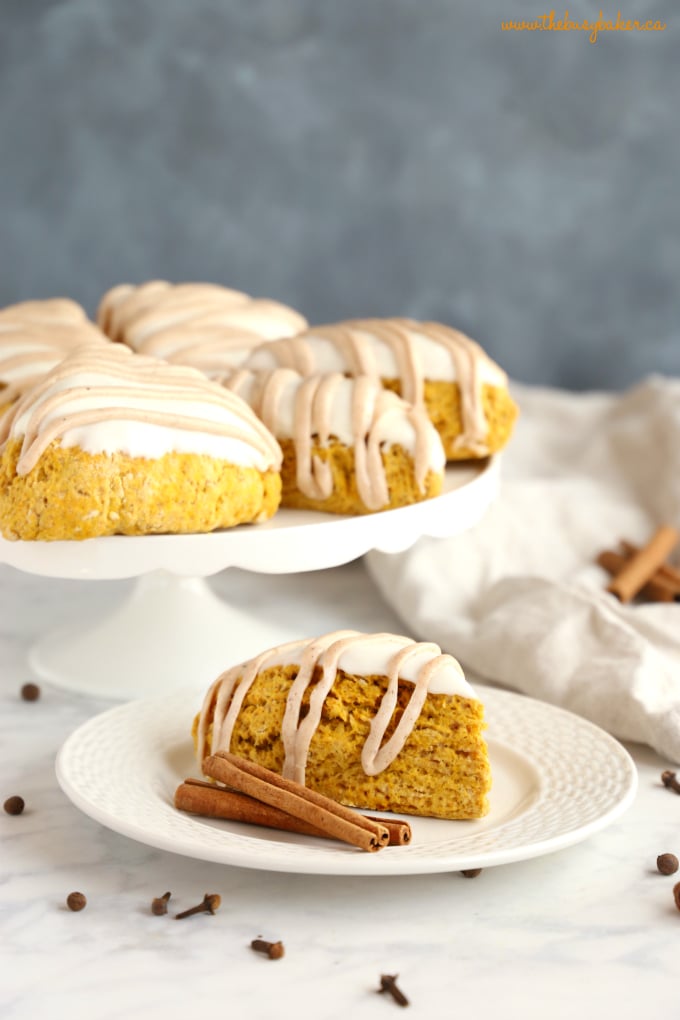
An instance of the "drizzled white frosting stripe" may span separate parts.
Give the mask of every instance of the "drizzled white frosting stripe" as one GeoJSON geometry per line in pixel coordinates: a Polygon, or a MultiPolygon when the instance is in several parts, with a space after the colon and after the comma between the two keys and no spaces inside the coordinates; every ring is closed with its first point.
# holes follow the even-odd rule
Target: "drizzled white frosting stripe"
{"type": "Polygon", "coordinates": [[[76,303],[67,299],[51,299],[43,301],[30,301],[0,309],[0,383],[5,384],[0,393],[0,404],[11,403],[63,360],[66,355],[87,343],[108,344],[108,339],[86,316],[85,311],[76,303]]]}
{"type": "Polygon", "coordinates": [[[197,759],[201,764],[208,751],[208,732],[212,723],[210,753],[229,751],[233,732],[245,698],[258,674],[270,668],[294,665],[299,668],[288,693],[281,730],[284,753],[283,776],[304,784],[310,743],[320,723],[324,702],[340,669],[351,676],[386,676],[388,685],[362,751],[361,762],[365,775],[377,775],[390,765],[401,751],[416,723],[428,694],[443,694],[477,700],[474,692],[465,679],[460,665],[452,656],[443,654],[437,644],[416,642],[405,637],[389,634],[366,635],[355,630],[334,632],[315,639],[278,646],[224,672],[208,690],[199,714],[196,744],[197,759]],[[413,684],[413,692],[394,731],[388,740],[384,739],[395,709],[400,681],[413,684]],[[307,715],[300,719],[304,696],[311,686],[307,715]]]}
{"type": "Polygon", "coordinates": [[[295,337],[283,339],[258,347],[242,366],[255,371],[265,371],[280,367],[292,368],[304,375],[339,372],[356,376],[362,374],[378,379],[399,379],[403,398],[414,404],[422,404],[425,381],[457,382],[460,389],[463,429],[455,444],[460,448],[469,448],[482,455],[488,452],[486,445],[488,427],[482,403],[482,387],[484,383],[501,387],[507,386],[507,376],[477,343],[462,333],[445,325],[402,318],[351,320],[332,325],[316,326],[295,337]]]}
{"type": "Polygon", "coordinates": [[[76,302],[67,298],[53,298],[55,299],[34,300],[17,303],[0,309],[0,331],[8,327],[15,328],[17,324],[26,323],[56,325],[71,325],[81,322],[88,322],[85,310],[76,302]]]}
{"type": "Polygon", "coordinates": [[[290,369],[279,369],[272,372],[256,373],[241,370],[227,379],[225,385],[244,399],[278,440],[292,439],[295,445],[298,489],[309,498],[322,501],[330,497],[333,490],[332,472],[328,464],[313,455],[313,444],[327,445],[332,437],[353,449],[357,488],[364,505],[372,511],[389,503],[389,492],[381,451],[398,444],[414,458],[416,483],[423,492],[428,472],[440,473],[445,467],[445,457],[439,436],[422,408],[415,408],[383,388],[377,380],[362,375],[352,380],[338,373],[304,378],[290,369]]]}
{"type": "Polygon", "coordinates": [[[111,339],[126,343],[137,352],[197,368],[213,379],[239,366],[251,351],[264,341],[291,336],[307,327],[307,322],[298,312],[276,301],[253,298],[242,292],[211,284],[190,283],[173,285],[165,281],[150,281],[138,286],[123,284],[112,289],[102,298],[97,315],[98,324],[111,339]]]}
{"type": "Polygon", "coordinates": [[[78,447],[91,454],[121,452],[133,457],[157,458],[172,451],[205,454],[231,463],[255,467],[260,471],[280,469],[281,451],[272,435],[242,400],[188,367],[170,366],[133,353],[129,348],[108,343],[101,346],[88,345],[75,351],[21,399],[0,425],[0,441],[20,437],[23,443],[16,473],[24,476],[36,465],[45,449],[57,439],[63,447],[78,447]]]}

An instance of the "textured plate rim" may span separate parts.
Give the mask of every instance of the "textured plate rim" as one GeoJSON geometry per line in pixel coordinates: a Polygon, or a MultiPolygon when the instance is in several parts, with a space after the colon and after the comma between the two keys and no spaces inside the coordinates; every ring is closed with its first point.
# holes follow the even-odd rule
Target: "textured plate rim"
{"type": "MultiPolygon", "coordinates": [[[[541,776],[530,803],[514,817],[483,832],[471,828],[460,839],[461,826],[476,826],[476,822],[434,822],[443,827],[456,826],[459,836],[420,848],[414,843],[408,847],[392,848],[379,854],[368,854],[325,840],[278,842],[274,833],[268,838],[208,827],[203,820],[174,811],[169,798],[161,795],[151,774],[137,773],[135,781],[141,788],[150,814],[159,809],[170,811],[174,822],[180,815],[187,837],[180,839],[98,802],[97,791],[83,786],[73,772],[73,760],[94,733],[108,733],[122,718],[134,733],[140,728],[145,712],[158,710],[177,717],[177,725],[188,732],[187,721],[197,706],[196,691],[185,690],[165,697],[135,701],[112,707],[82,723],[63,743],[57,755],[55,769],[60,788],[78,809],[110,830],[154,848],[201,860],[258,870],[296,873],[359,876],[383,876],[431,873],[489,867],[530,859],[573,846],[609,825],[631,805],[637,790],[637,770],[629,753],[615,738],[589,721],[562,708],[514,692],[475,685],[486,707],[489,746],[518,756],[541,776]],[[551,737],[558,729],[587,742],[590,754],[597,750],[610,764],[615,785],[600,806],[584,813],[580,822],[538,838],[522,840],[522,826],[531,821],[540,827],[542,815],[565,791],[544,775],[543,763],[516,743],[513,734],[502,733],[502,716],[520,707],[545,726],[545,754],[550,754],[551,737]],[[498,846],[485,849],[482,845],[490,836],[497,836],[498,846]],[[208,833],[219,833],[219,843],[208,840],[208,833]]],[[[563,755],[569,796],[587,795],[588,770],[573,771],[572,755],[563,755]]],[[[117,775],[115,770],[107,774],[110,790],[127,777],[117,775]]],[[[146,732],[145,737],[157,742],[164,734],[146,732]]],[[[180,782],[185,776],[177,774],[173,781],[180,782]]]]}

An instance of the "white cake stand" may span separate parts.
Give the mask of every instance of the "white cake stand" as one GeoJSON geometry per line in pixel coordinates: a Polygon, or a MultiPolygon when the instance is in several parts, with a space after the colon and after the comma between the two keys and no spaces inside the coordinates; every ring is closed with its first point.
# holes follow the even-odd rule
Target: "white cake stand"
{"type": "Polygon", "coordinates": [[[303,620],[298,633],[284,632],[275,621],[260,619],[220,600],[202,579],[231,566],[266,574],[293,573],[335,567],[375,549],[392,554],[410,548],[420,536],[446,537],[465,531],[480,519],[498,491],[499,457],[478,464],[449,466],[441,496],[409,507],[354,518],[282,508],[267,524],[244,526],[203,535],[116,536],[82,541],[28,542],[0,540],[0,561],[27,573],[66,579],[94,580],[139,578],[130,596],[106,618],[90,621],[81,619],[40,639],[30,653],[30,665],[39,677],[63,689],[118,699],[145,697],[192,685],[204,690],[220,671],[281,641],[305,637],[303,620]]]}

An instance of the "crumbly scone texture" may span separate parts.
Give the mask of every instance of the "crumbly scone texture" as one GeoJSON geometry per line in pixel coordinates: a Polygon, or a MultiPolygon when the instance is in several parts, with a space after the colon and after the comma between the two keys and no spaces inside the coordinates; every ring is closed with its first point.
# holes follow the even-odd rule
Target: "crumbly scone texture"
{"type": "Polygon", "coordinates": [[[63,449],[57,440],[46,449],[36,466],[24,476],[17,476],[16,467],[21,450],[21,438],[8,441],[0,457],[0,531],[7,540],[77,540],[119,534],[132,535],[207,532],[244,523],[266,520],[274,514],[280,502],[280,475],[276,472],[262,472],[198,454],[168,453],[157,459],[134,458],[122,453],[90,454],[77,447],[63,449]]]}
{"type": "MultiPolygon", "coordinates": [[[[448,460],[480,459],[480,454],[464,446],[456,447],[456,440],[463,432],[460,389],[457,382],[425,380],[423,397],[428,416],[439,433],[448,460]]],[[[489,428],[486,440],[489,452],[486,456],[500,451],[510,439],[518,413],[517,406],[506,389],[484,384],[481,391],[482,405],[489,428]]],[[[396,379],[383,379],[383,386],[401,395],[400,381],[396,379]]]]}
{"type": "MultiPolygon", "coordinates": [[[[284,458],[281,471],[282,483],[282,506],[341,514],[361,515],[374,512],[363,503],[358,490],[355,471],[355,461],[353,449],[332,438],[328,445],[312,444],[313,456],[330,464],[333,478],[333,492],[327,500],[316,500],[307,496],[298,489],[296,480],[297,460],[294,442],[290,439],[278,439],[284,458]]],[[[424,484],[424,490],[420,491],[416,481],[414,460],[405,449],[397,444],[382,450],[382,457],[390,497],[389,503],[378,509],[385,510],[408,505],[439,495],[441,491],[443,476],[433,471],[428,472],[424,484]]]]}
{"type": "MultiPolygon", "coordinates": [[[[449,819],[471,819],[483,817],[488,811],[488,794],[491,784],[491,772],[484,735],[483,705],[478,701],[444,694],[429,694],[414,728],[396,759],[378,776],[366,776],[361,765],[361,750],[387,685],[386,677],[350,675],[339,670],[324,703],[320,724],[310,744],[305,785],[344,804],[365,810],[376,810],[449,819]]],[[[286,699],[299,667],[292,665],[269,668],[258,674],[246,696],[232,735],[230,751],[280,773],[283,767],[284,751],[280,734],[286,699]]],[[[414,685],[400,682],[397,707],[384,739],[389,739],[412,693],[414,685]]],[[[315,685],[311,684],[301,706],[303,715],[315,685]]],[[[213,734],[208,726],[208,745],[213,734]]],[[[194,739],[197,727],[197,717],[194,723],[194,739]]]]}

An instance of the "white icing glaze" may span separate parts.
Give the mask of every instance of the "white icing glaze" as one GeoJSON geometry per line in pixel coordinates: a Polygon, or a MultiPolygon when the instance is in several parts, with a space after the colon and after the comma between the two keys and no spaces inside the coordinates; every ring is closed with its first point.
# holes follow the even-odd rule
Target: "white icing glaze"
{"type": "Polygon", "coordinates": [[[88,320],[84,311],[78,304],[67,299],[49,299],[51,300],[26,302],[0,309],[0,383],[5,384],[0,393],[0,404],[10,404],[62,361],[67,354],[87,343],[108,344],[108,340],[98,328],[88,320]]]}
{"type": "Polygon", "coordinates": [[[157,458],[170,451],[202,454],[262,471],[280,468],[281,452],[274,438],[242,400],[190,368],[169,365],[135,354],[124,346],[107,343],[101,347],[89,346],[76,350],[19,401],[2,422],[0,441],[22,437],[22,452],[16,469],[19,476],[31,471],[49,444],[58,439],[63,447],[78,447],[91,454],[121,452],[133,457],[157,458]]]}
{"type": "Polygon", "coordinates": [[[171,284],[165,281],[151,281],[138,286],[124,284],[112,289],[102,298],[97,315],[99,326],[114,340],[124,342],[138,352],[196,368],[213,378],[235,369],[262,341],[291,336],[307,327],[307,321],[294,310],[276,301],[253,298],[244,293],[212,284],[171,284]]]}
{"type": "Polygon", "coordinates": [[[284,753],[283,776],[304,784],[309,747],[320,722],[324,702],[335,681],[338,670],[354,676],[382,676],[388,679],[388,685],[362,751],[362,766],[366,775],[377,775],[398,756],[416,723],[428,694],[441,694],[477,700],[459,664],[452,656],[443,654],[437,644],[416,642],[408,638],[390,634],[365,634],[349,630],[334,632],[315,639],[278,646],[224,672],[209,688],[199,714],[196,747],[197,760],[201,763],[208,752],[208,732],[212,723],[210,753],[230,749],[232,734],[246,695],[258,674],[273,667],[298,666],[298,671],[288,693],[281,730],[284,753]],[[383,741],[396,705],[399,681],[413,684],[413,692],[392,735],[383,741]],[[300,712],[305,694],[311,688],[307,714],[300,720],[300,712]]]}
{"type": "Polygon", "coordinates": [[[415,408],[382,387],[379,381],[365,376],[351,378],[335,373],[304,378],[291,369],[280,369],[267,373],[237,372],[226,380],[225,385],[244,399],[278,440],[292,439],[295,444],[298,488],[310,499],[327,500],[333,492],[333,477],[328,465],[313,455],[314,442],[324,446],[333,437],[353,450],[357,489],[364,505],[371,510],[378,510],[389,502],[389,492],[381,453],[388,448],[398,444],[414,458],[416,484],[423,493],[428,472],[442,473],[445,465],[445,456],[439,435],[422,408],[415,408]]]}
{"type": "Polygon", "coordinates": [[[362,374],[382,380],[399,379],[403,398],[417,405],[423,402],[425,381],[457,382],[460,391],[463,429],[455,444],[460,448],[469,448],[482,457],[488,453],[487,443],[488,427],[482,401],[482,385],[487,384],[499,387],[507,387],[507,376],[476,342],[458,331],[442,324],[400,318],[353,320],[332,325],[316,326],[295,337],[278,340],[256,349],[242,366],[255,371],[270,371],[278,366],[292,368],[304,375],[332,372],[342,372],[354,376],[362,374]]]}

